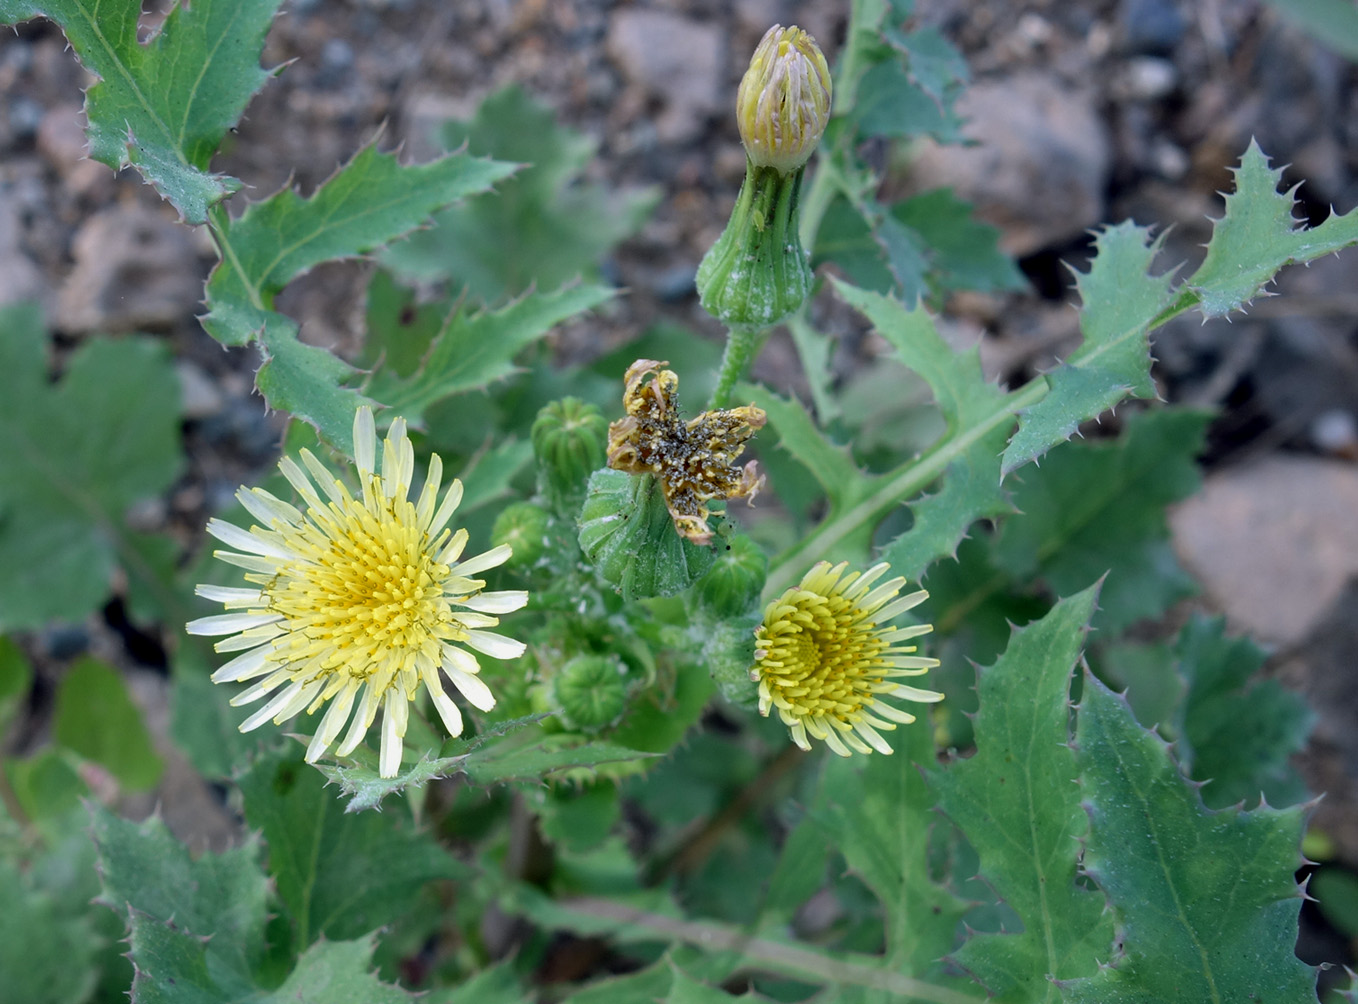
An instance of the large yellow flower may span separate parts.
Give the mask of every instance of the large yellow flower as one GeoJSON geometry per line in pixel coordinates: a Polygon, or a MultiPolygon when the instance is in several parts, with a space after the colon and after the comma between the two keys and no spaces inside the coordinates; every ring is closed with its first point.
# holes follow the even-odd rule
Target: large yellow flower
{"type": "Polygon", "coordinates": [[[476,708],[489,711],[496,699],[477,675],[481,666],[470,649],[497,658],[516,658],[525,644],[485,630],[500,623],[497,616],[525,606],[526,591],[483,592],[486,582],[473,576],[503,563],[512,555],[507,544],[462,561],[469,534],[445,528],[462,498],[462,483],[455,478],[439,501],[442,461],[431,455],[426,481],[416,503],[409,500],[415,455],[402,418],[394,420],[383,444],[380,474],[376,467],[376,430],[371,410],[363,406],[354,417],[354,445],[361,497],[356,498],[305,449],[300,452],[301,466],[287,456],[278,465],[307,508],[303,511],[259,488],[241,488],[236,497],[259,523],[247,530],[214,518],[207,531],[234,550],[214,552],[220,559],[246,569],[250,589],[200,585],[197,594],[222,603],[230,613],[198,619],[186,625],[190,634],[228,637],[215,644],[217,652],[242,652],[212,674],[215,683],[258,680],[231,700],[233,706],[271,698],[240,726],[246,732],[271,719],[278,725],[305,709],[309,715],[330,702],[305,753],[309,762],[321,757],[349,721],[349,730],[335,752],[345,757],[362,741],[381,706],[380,774],[388,778],[399,772],[410,702],[423,684],[451,736],[463,732],[462,714],[444,691],[443,676],[476,708]]]}
{"type": "Polygon", "coordinates": [[[756,661],[750,675],[759,685],[759,711],[766,717],[775,706],[799,748],[810,750],[809,736],[825,742],[836,755],[893,751],[878,730],[895,730],[895,723],[912,723],[916,717],[884,702],[885,697],[933,704],[944,696],[897,682],[900,677],[916,676],[939,664],[937,660],[914,655],[917,647],[900,643],[932,631],[931,624],[896,628],[886,623],[928,598],[925,590],[898,597],[906,579],[897,577],[870,588],[890,567],[884,562],[863,573],[844,574],[847,562],[835,566],[820,561],[801,580],[767,606],[762,624],[756,631],[756,661]]]}

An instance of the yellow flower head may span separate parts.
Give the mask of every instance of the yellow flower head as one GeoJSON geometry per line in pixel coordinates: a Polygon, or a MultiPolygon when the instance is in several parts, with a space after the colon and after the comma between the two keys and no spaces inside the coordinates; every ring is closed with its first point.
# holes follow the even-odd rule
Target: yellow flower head
{"type": "Polygon", "coordinates": [[[847,562],[834,566],[820,561],[801,580],[767,606],[763,622],[756,631],[756,661],[750,677],[758,683],[760,712],[766,717],[774,706],[799,747],[810,750],[808,736],[825,742],[837,755],[893,751],[878,730],[895,730],[895,723],[912,723],[916,717],[884,702],[885,697],[933,704],[944,695],[897,683],[899,677],[917,676],[938,665],[938,660],[916,656],[916,647],[899,643],[932,631],[932,625],[893,628],[887,623],[927,598],[925,590],[897,598],[906,579],[897,577],[870,588],[890,567],[883,562],[863,573],[844,574],[847,562]]]}
{"type": "Polygon", "coordinates": [[[707,523],[707,501],[747,498],[750,505],[765,481],[753,459],[741,467],[734,466],[749,439],[767,422],[764,411],[753,405],[727,410],[705,411],[686,423],[680,418],[677,392],[678,376],[661,361],[643,359],[635,361],[626,371],[623,403],[627,416],[609,425],[607,463],[610,468],[638,475],[656,474],[676,531],[696,545],[709,545],[713,534],[707,523]]]}
{"type": "Polygon", "coordinates": [[[506,561],[512,553],[507,544],[462,561],[468,531],[445,528],[462,497],[462,483],[455,478],[439,501],[442,461],[431,455],[426,482],[415,503],[408,498],[414,472],[414,453],[403,419],[394,420],[383,444],[380,473],[376,466],[376,432],[372,411],[364,406],[355,414],[355,455],[361,494],[357,498],[306,450],[301,450],[302,467],[286,456],[278,465],[305,505],[305,512],[259,488],[241,488],[236,497],[259,523],[247,530],[214,518],[207,531],[234,550],[214,552],[218,558],[245,569],[252,589],[199,585],[196,594],[222,603],[230,613],[198,619],[186,625],[190,634],[227,637],[214,645],[218,652],[241,652],[213,674],[213,682],[258,681],[231,699],[234,706],[271,698],[240,726],[246,732],[271,719],[278,725],[304,709],[310,714],[330,702],[305,755],[309,762],[321,757],[356,710],[336,754],[346,756],[362,741],[381,706],[380,774],[395,777],[400,764],[409,706],[423,684],[451,736],[462,732],[462,714],[444,691],[443,676],[475,707],[488,711],[496,700],[478,676],[479,663],[470,649],[497,658],[516,658],[524,644],[485,630],[500,623],[497,616],[525,606],[526,591],[483,592],[485,582],[473,576],[506,561]]]}
{"type": "Polygon", "coordinates": [[[771,167],[787,175],[803,166],[814,151],[830,117],[832,85],[827,61],[812,36],[796,26],[785,29],[776,24],[763,37],[739,86],[737,97],[737,122],[749,158],[756,167],[771,167]]]}

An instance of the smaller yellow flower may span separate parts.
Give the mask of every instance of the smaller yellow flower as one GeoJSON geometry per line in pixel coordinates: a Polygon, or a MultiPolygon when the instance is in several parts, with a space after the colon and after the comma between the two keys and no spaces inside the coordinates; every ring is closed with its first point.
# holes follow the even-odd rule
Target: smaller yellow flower
{"type": "Polygon", "coordinates": [[[245,569],[249,589],[200,584],[196,594],[223,603],[230,613],[197,619],[186,626],[191,635],[228,636],[214,645],[217,652],[241,652],[211,676],[218,683],[258,680],[230,701],[233,706],[271,698],[239,727],[247,732],[271,719],[278,725],[304,710],[309,714],[330,703],[308,747],[305,760],[313,763],[350,724],[335,754],[345,757],[363,740],[380,707],[383,711],[379,761],[381,777],[398,774],[410,703],[424,687],[451,736],[462,733],[462,714],[443,689],[445,677],[475,707],[488,711],[496,700],[480,677],[476,652],[503,659],[521,656],[525,644],[485,630],[500,623],[497,616],[525,606],[526,591],[483,592],[486,582],[473,576],[503,563],[512,555],[507,544],[463,560],[468,533],[446,527],[462,497],[462,483],[455,478],[439,500],[442,460],[433,454],[418,502],[409,500],[415,455],[402,418],[393,422],[383,444],[379,474],[373,413],[365,406],[355,414],[354,441],[360,492],[356,497],[307,450],[301,450],[302,466],[286,456],[278,466],[305,505],[305,512],[259,488],[241,488],[235,497],[259,523],[247,530],[214,518],[207,531],[235,550],[214,552],[217,558],[245,569]]]}
{"type": "Polygon", "coordinates": [[[873,589],[871,585],[890,568],[883,562],[862,573],[844,574],[847,562],[834,566],[820,561],[793,587],[769,604],[756,635],[755,663],[750,677],[759,684],[759,712],[766,717],[774,706],[798,747],[809,751],[809,736],[824,742],[839,756],[893,751],[878,730],[895,730],[895,723],[913,723],[915,716],[883,702],[886,697],[930,704],[944,699],[942,694],[897,683],[897,678],[922,675],[939,661],[914,655],[917,646],[899,644],[932,631],[932,626],[889,627],[888,622],[922,602],[929,595],[922,590],[897,598],[906,579],[896,576],[873,589]]]}
{"type": "Polygon", "coordinates": [[[804,166],[814,151],[830,118],[832,81],[828,65],[814,38],[801,28],[775,25],[763,37],[739,86],[737,96],[737,120],[740,134],[751,162],[757,167],[771,167],[787,175],[804,166]]]}

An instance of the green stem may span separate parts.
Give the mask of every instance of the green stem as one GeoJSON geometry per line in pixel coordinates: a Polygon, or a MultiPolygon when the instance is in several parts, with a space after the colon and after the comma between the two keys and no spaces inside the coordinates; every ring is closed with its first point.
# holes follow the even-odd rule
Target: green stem
{"type": "Polygon", "coordinates": [[[954,460],[963,455],[977,441],[1002,424],[1012,422],[1016,413],[1035,404],[1045,396],[1049,388],[1046,377],[1038,377],[1005,398],[989,417],[938,444],[917,460],[882,478],[871,493],[851,507],[826,519],[795,545],[773,561],[764,593],[765,598],[778,595],[789,587],[815,562],[830,557],[845,539],[865,526],[872,526],[900,502],[921,492],[940,476],[954,460]]]}
{"type": "Polygon", "coordinates": [[[638,929],[653,932],[665,939],[684,942],[709,952],[726,951],[740,955],[751,967],[824,984],[848,984],[882,991],[900,999],[908,998],[940,1004],[982,1004],[982,998],[912,978],[894,971],[881,962],[850,961],[796,945],[754,936],[731,926],[708,922],[683,921],[637,909],[612,900],[592,897],[578,897],[559,901],[555,908],[587,918],[609,921],[636,934],[638,929]]]}
{"type": "Polygon", "coordinates": [[[719,373],[717,385],[708,404],[708,410],[726,408],[735,384],[745,376],[751,363],[761,347],[770,329],[757,327],[732,326],[728,333],[728,338],[719,373]]]}

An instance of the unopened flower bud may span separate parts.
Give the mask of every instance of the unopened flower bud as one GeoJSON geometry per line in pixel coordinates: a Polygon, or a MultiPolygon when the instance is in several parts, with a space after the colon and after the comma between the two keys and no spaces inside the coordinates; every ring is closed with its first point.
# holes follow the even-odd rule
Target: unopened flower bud
{"type": "Polygon", "coordinates": [[[572,659],[563,666],[553,681],[553,690],[563,718],[568,726],[583,731],[596,731],[616,723],[626,709],[628,693],[630,688],[625,665],[616,656],[600,655],[581,655],[572,659]]]}
{"type": "Polygon", "coordinates": [[[801,29],[775,26],[764,36],[741,83],[737,98],[737,121],[747,153],[746,175],[726,229],[698,266],[697,284],[703,308],[732,328],[764,329],[780,322],[800,308],[811,290],[812,274],[799,236],[798,201],[804,168],[824,132],[831,111],[831,82],[828,66],[813,38],[801,29]]]}
{"type": "Polygon", "coordinates": [[[595,405],[570,397],[547,404],[539,411],[531,430],[531,438],[545,494],[556,504],[575,513],[583,499],[586,484],[592,471],[605,466],[605,441],[609,423],[595,405]]]}
{"type": "Polygon", "coordinates": [[[595,472],[589,482],[587,495],[580,516],[579,545],[602,578],[619,589],[626,600],[679,594],[705,573],[713,561],[712,548],[699,546],[675,532],[660,483],[654,475],[633,476],[622,471],[606,469],[595,472]]]}
{"type": "Polygon", "coordinates": [[[768,559],[761,549],[746,535],[737,535],[724,547],[718,547],[715,562],[707,573],[695,586],[695,597],[704,610],[718,616],[736,617],[753,611],[767,579],[768,559]]]}
{"type": "Polygon", "coordinates": [[[491,534],[492,543],[496,546],[508,544],[514,552],[506,563],[507,567],[517,569],[529,568],[541,557],[545,550],[549,516],[546,510],[530,502],[516,502],[506,507],[495,520],[491,534]]]}
{"type": "Polygon", "coordinates": [[[802,167],[814,151],[830,117],[832,85],[827,61],[811,35],[795,26],[786,29],[777,24],[764,35],[739,86],[737,97],[737,118],[740,134],[751,163],[758,167],[771,167],[786,175],[802,167]]]}

